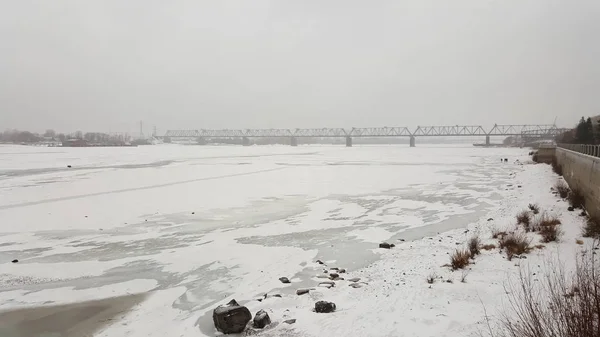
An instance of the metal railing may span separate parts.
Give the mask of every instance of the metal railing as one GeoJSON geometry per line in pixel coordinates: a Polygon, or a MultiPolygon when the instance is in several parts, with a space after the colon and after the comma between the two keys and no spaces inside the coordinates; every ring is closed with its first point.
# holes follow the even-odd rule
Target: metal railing
{"type": "Polygon", "coordinates": [[[575,144],[557,144],[558,147],[588,155],[596,157],[600,157],[600,145],[575,144]]]}

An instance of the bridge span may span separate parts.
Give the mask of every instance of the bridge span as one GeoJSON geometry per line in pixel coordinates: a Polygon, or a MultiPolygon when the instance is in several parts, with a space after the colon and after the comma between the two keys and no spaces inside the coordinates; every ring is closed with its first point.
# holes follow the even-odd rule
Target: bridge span
{"type": "Polygon", "coordinates": [[[163,137],[171,139],[176,138],[191,138],[208,140],[222,138],[243,138],[243,145],[250,145],[250,138],[290,138],[290,146],[297,146],[297,138],[346,138],[346,146],[352,146],[352,137],[368,137],[372,138],[387,137],[408,137],[410,141],[410,146],[414,147],[416,143],[416,137],[441,137],[464,136],[485,136],[486,145],[490,145],[490,136],[518,136],[527,139],[552,139],[558,135],[570,129],[558,128],[554,125],[500,125],[496,124],[488,130],[479,125],[431,126],[418,126],[412,133],[408,127],[375,127],[346,129],[342,128],[315,128],[293,129],[224,129],[168,130],[163,137]]]}

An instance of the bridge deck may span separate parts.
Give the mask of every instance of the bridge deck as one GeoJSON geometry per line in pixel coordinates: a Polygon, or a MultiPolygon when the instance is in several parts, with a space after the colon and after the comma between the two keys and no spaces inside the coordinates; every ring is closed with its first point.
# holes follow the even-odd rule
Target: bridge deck
{"type": "Polygon", "coordinates": [[[189,130],[168,130],[163,137],[176,138],[226,138],[243,137],[247,138],[264,137],[268,138],[281,137],[321,137],[325,138],[338,137],[402,137],[457,136],[510,136],[549,137],[559,135],[569,129],[558,128],[554,125],[494,125],[488,132],[480,125],[458,125],[454,126],[419,126],[412,132],[406,127],[387,127],[353,128],[349,130],[342,128],[285,129],[233,129],[211,130],[207,129],[189,130]]]}

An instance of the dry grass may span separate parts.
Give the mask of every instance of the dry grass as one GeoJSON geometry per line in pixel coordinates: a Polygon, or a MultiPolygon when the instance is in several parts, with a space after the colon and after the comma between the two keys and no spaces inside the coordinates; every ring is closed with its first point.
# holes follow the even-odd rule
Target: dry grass
{"type": "Polygon", "coordinates": [[[568,199],[569,203],[572,207],[576,209],[578,208],[583,209],[585,206],[585,198],[579,189],[571,189],[571,190],[568,194],[568,199]]]}
{"type": "Polygon", "coordinates": [[[559,225],[549,225],[540,227],[539,233],[542,237],[542,241],[545,243],[552,242],[558,242],[563,233],[564,232],[560,229],[559,225]]]}
{"type": "Polygon", "coordinates": [[[436,273],[432,273],[427,276],[426,280],[428,284],[433,284],[437,278],[437,274],[436,273]]]}
{"type": "Polygon", "coordinates": [[[534,214],[538,214],[540,211],[539,205],[537,204],[531,204],[531,202],[528,206],[528,207],[533,213],[534,214]]]}
{"type": "Polygon", "coordinates": [[[478,236],[476,235],[475,234],[468,242],[468,248],[470,253],[470,257],[473,258],[477,255],[480,254],[480,244],[481,242],[478,236]]]}
{"type": "Polygon", "coordinates": [[[509,261],[516,255],[520,255],[525,254],[531,251],[531,240],[523,233],[512,233],[500,238],[499,243],[500,249],[505,249],[507,257],[509,261]]]}
{"type": "Polygon", "coordinates": [[[558,180],[554,187],[559,194],[560,197],[564,199],[568,197],[569,193],[570,190],[568,186],[564,181],[560,180],[558,180]]]}
{"type": "Polygon", "coordinates": [[[466,283],[466,279],[469,273],[469,271],[465,270],[463,270],[461,276],[461,283],[466,283]]]}
{"type": "Polygon", "coordinates": [[[516,216],[518,225],[519,224],[522,224],[528,233],[530,231],[531,217],[528,211],[526,210],[525,210],[521,212],[516,216]]]}
{"type": "Polygon", "coordinates": [[[469,260],[471,255],[469,250],[463,249],[461,250],[457,249],[450,257],[450,265],[453,271],[454,270],[462,269],[469,265],[469,260]]]}
{"type": "Polygon", "coordinates": [[[600,238],[600,219],[596,217],[589,217],[583,230],[583,236],[585,237],[600,238]]]}
{"type": "Polygon", "coordinates": [[[481,249],[488,251],[496,248],[496,245],[492,244],[486,244],[482,246],[481,245],[481,249]]]}
{"type": "Polygon", "coordinates": [[[535,245],[534,248],[539,249],[544,249],[545,247],[545,245],[541,244],[537,244],[539,245],[535,245]]]}
{"type": "Polygon", "coordinates": [[[556,159],[557,158],[553,158],[553,159],[551,163],[552,168],[553,172],[554,172],[560,176],[563,176],[563,173],[562,166],[558,164],[558,163],[556,159]]]}
{"type": "Polygon", "coordinates": [[[492,230],[492,238],[497,239],[501,238],[502,237],[507,235],[507,233],[506,231],[502,231],[496,228],[492,230]]]}
{"type": "Polygon", "coordinates": [[[572,273],[566,272],[562,264],[558,264],[552,272],[541,278],[528,274],[521,270],[519,284],[506,290],[509,295],[509,311],[503,314],[501,321],[503,329],[502,336],[511,337],[600,337],[600,265],[594,254],[588,254],[576,260],[576,270],[572,273]]]}

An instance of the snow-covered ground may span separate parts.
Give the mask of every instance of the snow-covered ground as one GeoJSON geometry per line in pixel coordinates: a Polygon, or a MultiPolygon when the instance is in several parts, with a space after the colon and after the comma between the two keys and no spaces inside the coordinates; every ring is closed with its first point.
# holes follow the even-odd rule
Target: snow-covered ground
{"type": "Polygon", "coordinates": [[[561,259],[572,262],[574,254],[589,244],[577,245],[582,219],[549,191],[557,178],[547,165],[519,165],[528,161],[526,149],[432,146],[358,146],[351,148],[336,146],[255,146],[251,147],[159,145],[133,148],[38,148],[19,146],[0,146],[0,310],[84,301],[150,291],[148,298],[125,315],[98,330],[98,336],[215,336],[211,310],[233,298],[253,311],[268,310],[274,323],[262,335],[269,336],[475,336],[486,329],[484,307],[492,320],[502,309],[506,283],[526,264],[530,269],[541,268],[560,250],[561,259]],[[466,283],[460,283],[462,272],[452,272],[445,266],[451,253],[475,233],[491,243],[491,229],[515,227],[515,215],[533,201],[546,212],[560,216],[565,233],[562,242],[531,253],[527,259],[508,261],[496,250],[483,252],[470,267],[466,283]],[[325,267],[314,262],[320,258],[330,267],[347,268],[344,278],[361,277],[361,288],[348,287],[349,281],[338,281],[332,289],[317,287],[325,267]],[[310,310],[318,299],[336,302],[338,310],[330,314],[316,314],[310,310]],[[376,248],[382,240],[398,245],[390,251],[376,248]],[[433,272],[442,279],[430,286],[424,279],[433,272]],[[296,288],[316,288],[307,295],[296,296],[296,288]],[[286,275],[293,282],[284,285],[277,279],[286,275]],[[292,326],[281,322],[288,318],[298,319],[292,326]],[[282,294],[261,300],[265,294],[282,294]],[[509,163],[501,163],[499,158],[509,158],[509,163]]]}

